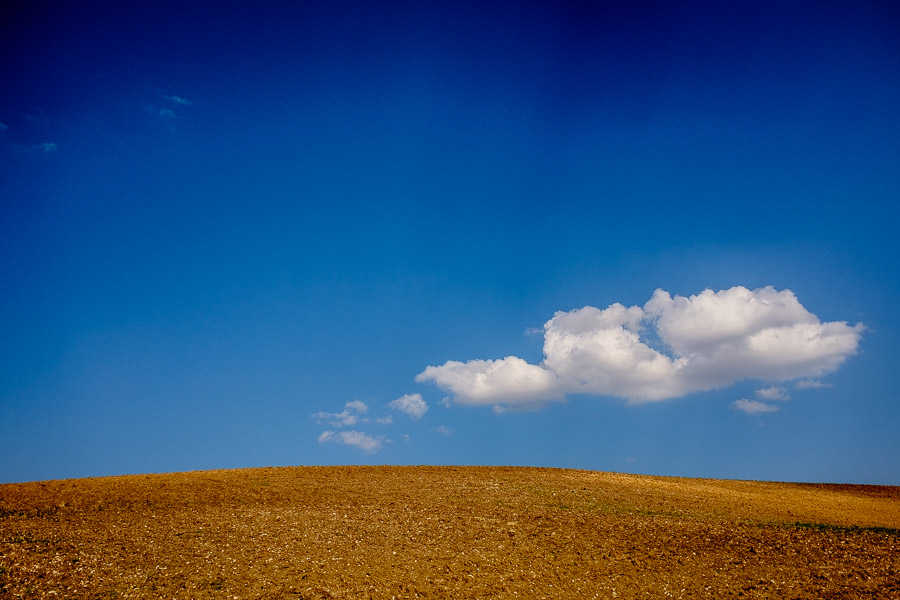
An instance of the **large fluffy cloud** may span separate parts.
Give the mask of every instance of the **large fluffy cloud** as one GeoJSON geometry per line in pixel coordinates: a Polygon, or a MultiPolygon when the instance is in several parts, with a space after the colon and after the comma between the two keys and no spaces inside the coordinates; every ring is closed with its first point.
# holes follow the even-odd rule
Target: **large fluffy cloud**
{"type": "Polygon", "coordinates": [[[771,287],[752,290],[739,286],[715,292],[710,289],[689,297],[673,296],[659,289],[645,305],[626,307],[617,303],[603,310],[590,306],[566,312],[558,312],[544,326],[544,361],[534,365],[514,356],[496,360],[449,361],[439,366],[428,366],[415,380],[431,381],[452,394],[455,401],[464,404],[520,405],[558,399],[573,392],[621,397],[632,403],[665,400],[695,392],[724,387],[744,378],[775,382],[818,377],[836,370],[857,349],[864,327],[860,324],[852,326],[845,322],[823,322],[804,308],[790,290],[778,291],[771,287]]]}

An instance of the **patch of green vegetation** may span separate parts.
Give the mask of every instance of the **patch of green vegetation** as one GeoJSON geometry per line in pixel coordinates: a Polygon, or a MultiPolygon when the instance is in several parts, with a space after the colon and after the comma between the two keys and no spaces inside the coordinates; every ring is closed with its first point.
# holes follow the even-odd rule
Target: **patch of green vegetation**
{"type": "Polygon", "coordinates": [[[595,502],[580,504],[571,504],[559,501],[545,504],[549,510],[568,511],[578,511],[588,513],[596,513],[618,517],[623,516],[658,517],[672,519],[682,519],[689,518],[684,513],[661,510],[643,509],[642,508],[595,502]]]}
{"type": "Polygon", "coordinates": [[[830,531],[844,533],[872,533],[886,535],[900,536],[900,529],[880,526],[834,525],[836,524],[805,522],[797,521],[797,522],[787,524],[793,528],[802,529],[807,529],[819,531],[830,531]]]}

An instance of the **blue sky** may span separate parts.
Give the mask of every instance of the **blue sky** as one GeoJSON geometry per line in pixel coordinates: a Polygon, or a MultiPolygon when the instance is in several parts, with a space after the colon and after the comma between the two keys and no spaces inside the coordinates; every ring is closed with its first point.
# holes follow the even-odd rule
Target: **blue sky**
{"type": "Polygon", "coordinates": [[[900,152],[900,11],[888,2],[620,3],[223,3],[214,10],[196,3],[38,2],[5,4],[0,32],[0,482],[273,465],[369,464],[489,464],[553,466],[680,476],[900,484],[898,344],[900,152]]]}

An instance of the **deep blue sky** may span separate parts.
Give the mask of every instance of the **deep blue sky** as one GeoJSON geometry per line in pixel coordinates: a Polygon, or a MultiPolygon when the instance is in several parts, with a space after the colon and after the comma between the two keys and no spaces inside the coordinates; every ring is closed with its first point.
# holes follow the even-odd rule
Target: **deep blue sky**
{"type": "MultiPolygon", "coordinates": [[[[321,3],[55,2],[5,3],[0,25],[0,482],[231,467],[357,463],[542,465],[684,476],[900,484],[900,430],[897,299],[900,294],[900,11],[890,2],[476,3],[321,3]],[[657,288],[685,297],[744,286],[755,303],[767,286],[798,302],[818,327],[838,329],[850,345],[789,372],[741,370],[710,388],[709,375],[658,380],[664,397],[645,402],[629,367],[615,371],[631,383],[566,378],[542,353],[546,324],[559,311],[614,305],[645,307],[657,288]],[[419,377],[427,367],[513,356],[562,381],[550,393],[521,405],[501,394],[475,401],[460,387],[419,377]]],[[[633,333],[673,361],[687,355],[651,320],[633,333]]],[[[728,365],[781,363],[778,344],[728,365]]],[[[728,372],[727,355],[704,346],[697,356],[728,372]]]]}

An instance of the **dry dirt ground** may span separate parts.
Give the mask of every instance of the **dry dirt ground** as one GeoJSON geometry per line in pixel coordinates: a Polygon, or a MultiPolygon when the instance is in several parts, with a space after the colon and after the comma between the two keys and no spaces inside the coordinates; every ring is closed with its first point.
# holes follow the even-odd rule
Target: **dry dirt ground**
{"type": "Polygon", "coordinates": [[[900,598],[900,487],[823,485],[667,478],[555,469],[474,467],[297,467],[132,476],[0,485],[0,598],[238,598],[242,599],[401,598],[900,598]]]}

